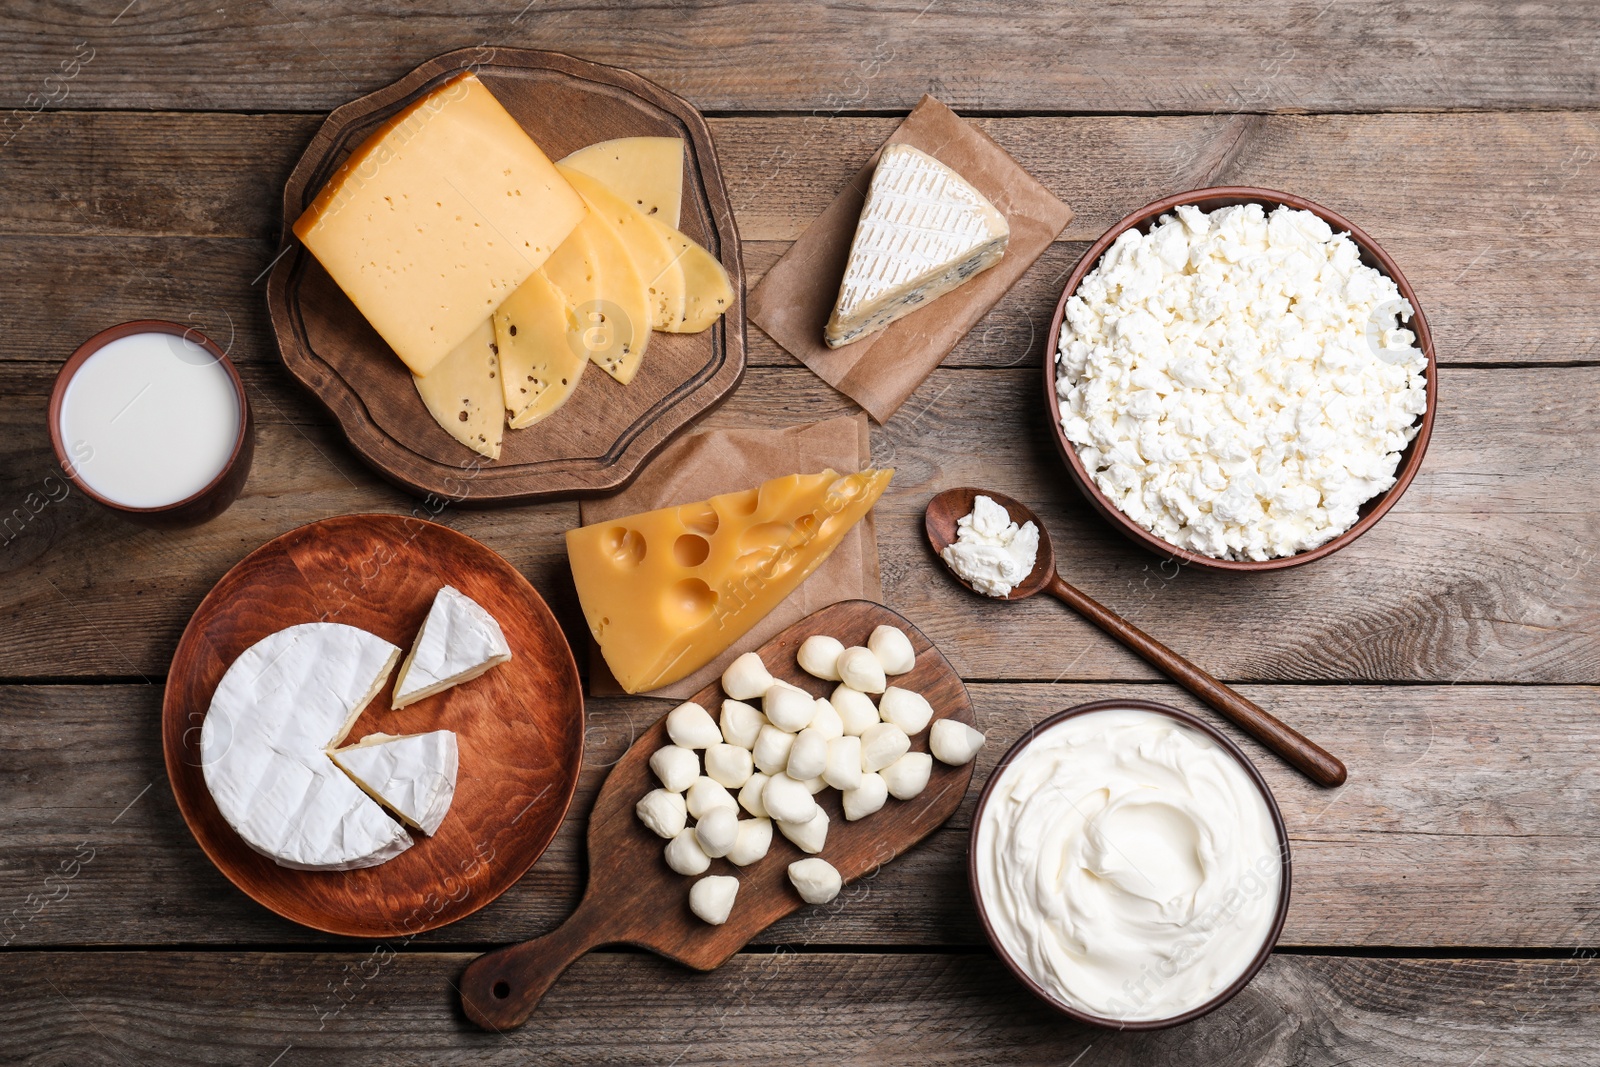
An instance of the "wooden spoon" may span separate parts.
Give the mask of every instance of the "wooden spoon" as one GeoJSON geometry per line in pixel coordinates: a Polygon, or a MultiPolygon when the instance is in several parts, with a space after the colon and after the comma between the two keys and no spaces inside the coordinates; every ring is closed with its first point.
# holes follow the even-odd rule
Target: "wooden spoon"
{"type": "MultiPolygon", "coordinates": [[[[1060,578],[1047,529],[1031,510],[1014,499],[992,491],[965,487],[945,491],[932,498],[925,512],[925,532],[936,555],[957,539],[957,519],[972,513],[975,496],[984,494],[1006,509],[1012,521],[1021,524],[1032,520],[1040,533],[1037,561],[1029,575],[1003,599],[1016,601],[1047,590],[1231,721],[1319,785],[1333,787],[1346,781],[1346,768],[1337,758],[1289,726],[1060,578]]],[[[954,577],[969,589],[973,588],[952,571],[954,577]]]]}

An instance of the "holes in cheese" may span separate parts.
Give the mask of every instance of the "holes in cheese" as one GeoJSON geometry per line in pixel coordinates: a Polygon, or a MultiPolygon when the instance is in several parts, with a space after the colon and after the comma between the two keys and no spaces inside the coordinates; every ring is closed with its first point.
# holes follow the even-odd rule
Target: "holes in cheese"
{"type": "Polygon", "coordinates": [[[505,408],[498,372],[494,325],[486,317],[466,339],[454,349],[425,376],[413,375],[414,384],[427,409],[439,426],[463,445],[491,459],[496,459],[500,454],[505,408]]]}
{"type": "Polygon", "coordinates": [[[878,500],[894,472],[885,469],[841,476],[832,471],[774,479],[757,488],[568,531],[568,554],[584,615],[610,669],[627,693],[644,692],[681,679],[715,658],[793,591],[824,561],[845,534],[878,500]],[[703,550],[688,537],[704,541],[703,550]]]}
{"type": "Polygon", "coordinates": [[[572,345],[623,385],[631,383],[638,370],[650,341],[652,317],[647,289],[615,228],[598,214],[592,211],[543,267],[544,274],[565,296],[573,314],[572,345]]]}
{"type": "Polygon", "coordinates": [[[684,142],[680,138],[640,136],[615,139],[597,143],[576,151],[558,162],[598,180],[639,211],[675,229],[679,224],[683,179],[684,142]]]}
{"type": "Polygon", "coordinates": [[[553,414],[572,396],[589,361],[585,353],[573,346],[574,323],[564,296],[540,271],[536,271],[501,306],[493,318],[505,412],[512,430],[527,427],[553,414]]]}
{"type": "Polygon", "coordinates": [[[518,123],[470,71],[448,81],[383,124],[339,168],[294,225],[293,230],[370,323],[414,373],[428,375],[560,246],[585,215],[584,203],[518,123]]]}

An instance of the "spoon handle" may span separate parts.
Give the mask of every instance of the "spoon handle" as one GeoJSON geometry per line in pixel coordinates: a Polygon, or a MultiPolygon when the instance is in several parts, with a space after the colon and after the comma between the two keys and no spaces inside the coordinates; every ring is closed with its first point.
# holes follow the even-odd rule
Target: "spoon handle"
{"type": "Polygon", "coordinates": [[[1346,779],[1346,768],[1336,757],[1277,718],[1068,583],[1056,573],[1045,588],[1157,668],[1314,781],[1324,787],[1340,786],[1346,779]]]}

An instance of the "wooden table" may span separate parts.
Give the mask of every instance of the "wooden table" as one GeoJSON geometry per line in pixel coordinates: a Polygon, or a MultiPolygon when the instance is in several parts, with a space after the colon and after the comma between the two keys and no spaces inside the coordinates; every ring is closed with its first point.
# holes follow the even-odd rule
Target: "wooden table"
{"type": "MultiPolygon", "coordinates": [[[[1083,4],[917,0],[887,5],[527,3],[361,7],[346,0],[235,5],[17,1],[0,21],[0,123],[0,590],[0,1060],[38,1062],[310,1063],[739,1062],[1394,1064],[1600,1064],[1600,840],[1595,829],[1600,733],[1599,406],[1600,12],[1594,5],[1386,2],[1083,4]],[[976,483],[1031,501],[1051,527],[1068,578],[1326,744],[1351,766],[1348,785],[1322,792],[1246,741],[1278,795],[1295,842],[1295,893],[1281,948],[1251,987],[1218,1014],[1176,1031],[1134,1037],[1065,1026],[1011,981],[982,941],[961,873],[972,800],[931,840],[831,906],[788,919],[719,971],[700,976],[634,951],[599,952],[578,963],[519,1034],[480,1034],[461,1017],[451,983],[474,952],[551,929],[580,889],[580,817],[609,764],[664,703],[595,699],[576,814],[538,866],[492,907],[435,934],[379,945],[330,939],[280,920],[240,894],[205,860],[176,811],[158,750],[161,686],[179,631],[204,593],[243,553],[317,517],[415,506],[356,462],[320,410],[287,384],[268,332],[260,276],[276,254],[281,183],[327,109],[387,83],[434,53],[479,44],[558,49],[633,69],[686,96],[710,115],[755,282],[925,91],[967,115],[1078,211],[1070,229],[873,440],[875,459],[900,471],[877,513],[887,600],[935,639],[965,677],[990,735],[973,790],[1025,726],[1062,706],[1118,694],[1195,704],[1056,603],[981,604],[937,573],[921,541],[920,509],[938,488],[976,483]],[[1043,330],[1065,273],[1091,240],[1123,214],[1166,193],[1216,183],[1292,189],[1361,222],[1403,265],[1433,320],[1442,367],[1441,416],[1422,476],[1387,519],[1347,552],[1300,570],[1248,577],[1169,571],[1110,531],[1068,485],[1034,401],[1043,330]],[[103,325],[149,315],[192,321],[232,349],[260,422],[257,460],[243,499],[210,525],[176,535],[132,529],[65,489],[45,435],[46,389],[66,352],[103,325]]],[[[577,506],[559,503],[494,511],[447,510],[441,520],[506,554],[577,628],[560,539],[577,506]]],[[[752,327],[750,372],[713,424],[795,423],[855,410],[752,327]]]]}

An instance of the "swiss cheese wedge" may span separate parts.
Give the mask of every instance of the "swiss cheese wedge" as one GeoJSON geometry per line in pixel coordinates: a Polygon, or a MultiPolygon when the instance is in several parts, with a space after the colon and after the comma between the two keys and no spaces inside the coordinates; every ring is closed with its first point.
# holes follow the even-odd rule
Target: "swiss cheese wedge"
{"type": "Polygon", "coordinates": [[[634,380],[648,346],[652,325],[649,296],[641,277],[615,229],[597,214],[590,212],[541,270],[564,294],[572,312],[573,344],[598,366],[624,385],[634,380]]]}
{"type": "Polygon", "coordinates": [[[493,317],[495,341],[498,350],[499,372],[506,417],[512,430],[524,428],[546,418],[562,406],[575,391],[588,360],[585,352],[576,346],[577,332],[565,297],[540,270],[535,272],[502,304],[493,317]]]}
{"type": "Polygon", "coordinates": [[[581,196],[591,211],[598,214],[611,225],[636,267],[648,291],[653,328],[662,329],[684,317],[686,301],[684,272],[674,250],[645,216],[595,178],[558,163],[555,168],[581,196]]]}
{"type": "Polygon", "coordinates": [[[586,206],[524,130],[471,72],[457,76],[395,115],[354,151],[295,223],[294,232],[413,373],[426,375],[484,321],[553,252],[585,216],[586,206]]]}
{"type": "Polygon", "coordinates": [[[505,417],[505,404],[498,372],[494,326],[489,318],[484,318],[467,338],[458,345],[425,376],[412,375],[415,386],[430,414],[443,429],[463,445],[491,459],[499,457],[505,417]]]}
{"type": "Polygon", "coordinates": [[[560,164],[596,179],[644,214],[675,229],[679,224],[683,185],[684,143],[681,138],[640,136],[614,139],[587,146],[560,160],[560,164]]]}
{"type": "Polygon", "coordinates": [[[567,549],[580,601],[588,625],[618,683],[629,693],[645,692],[679,680],[716,658],[801,584],[831,553],[845,533],[873,507],[894,474],[885,468],[841,476],[832,470],[774,479],[752,489],[574,529],[567,533],[567,549]]]}

